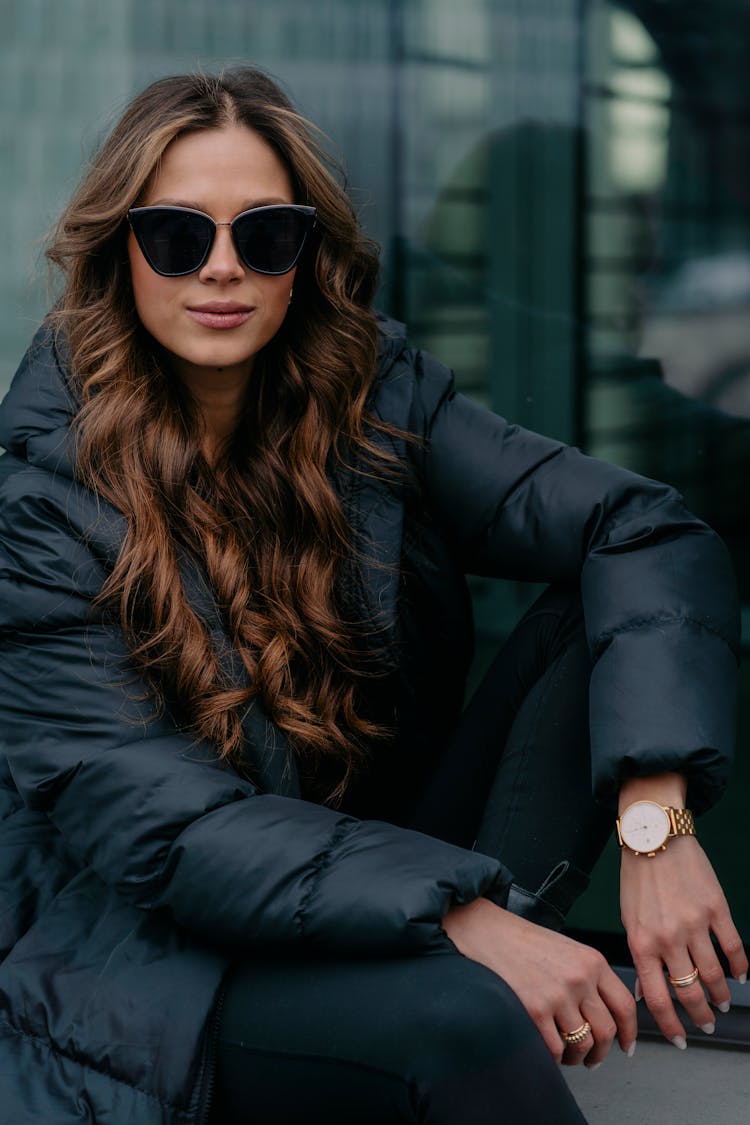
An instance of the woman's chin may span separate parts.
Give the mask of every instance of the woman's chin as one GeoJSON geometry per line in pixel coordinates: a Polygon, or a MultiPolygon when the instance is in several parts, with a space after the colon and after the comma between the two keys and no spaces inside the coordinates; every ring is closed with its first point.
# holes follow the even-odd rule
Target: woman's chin
{"type": "Polygon", "coordinates": [[[190,352],[179,354],[168,351],[172,368],[183,380],[191,382],[213,381],[218,378],[245,379],[250,375],[256,353],[248,354],[246,349],[214,348],[210,350],[190,352]]]}

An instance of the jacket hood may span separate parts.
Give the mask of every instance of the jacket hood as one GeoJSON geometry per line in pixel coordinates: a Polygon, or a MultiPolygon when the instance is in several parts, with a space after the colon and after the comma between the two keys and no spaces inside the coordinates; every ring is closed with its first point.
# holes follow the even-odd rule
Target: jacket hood
{"type": "Polygon", "coordinates": [[[68,384],[67,363],[49,325],[46,321],[37,332],[15,375],[10,388],[0,406],[0,445],[10,453],[36,467],[73,477],[72,461],[69,438],[70,424],[76,409],[74,396],[68,384]]]}
{"type": "Polygon", "coordinates": [[[385,374],[407,345],[407,329],[405,324],[381,313],[377,313],[377,317],[380,334],[378,358],[379,362],[379,371],[381,376],[385,374]]]}
{"type": "MultiPolygon", "coordinates": [[[[0,406],[0,445],[10,453],[34,466],[73,478],[74,474],[70,436],[70,425],[76,409],[76,400],[68,379],[68,362],[62,343],[46,321],[37,332],[14,377],[9,390],[0,406]]],[[[379,352],[379,374],[382,379],[406,345],[406,327],[401,323],[378,313],[380,333],[379,352]]]]}

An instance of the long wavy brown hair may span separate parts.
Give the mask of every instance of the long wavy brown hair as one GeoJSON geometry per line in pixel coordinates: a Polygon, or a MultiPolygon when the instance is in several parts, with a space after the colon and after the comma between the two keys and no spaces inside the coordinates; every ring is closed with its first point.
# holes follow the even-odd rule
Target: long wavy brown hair
{"type": "Polygon", "coordinates": [[[341,576],[357,549],[331,474],[337,464],[354,462],[386,475],[399,473],[397,461],[376,436],[392,429],[371,416],[366,404],[377,363],[377,325],[371,306],[377,275],[376,250],[364,237],[336,170],[314,132],[272,80],[255,69],[241,68],[215,75],[172,76],[153,83],[131,103],[99,151],[56,228],[47,256],[64,272],[64,292],[53,313],[54,329],[64,335],[80,407],[74,423],[78,477],[127,516],[127,535],[100,599],[123,629],[135,666],[162,705],[168,701],[186,728],[211,742],[234,767],[244,770],[242,717],[256,696],[295,749],[310,795],[338,804],[370,741],[384,734],[383,721],[374,721],[365,702],[373,661],[364,658],[366,624],[357,623],[341,594],[341,576]],[[231,124],[246,124],[272,145],[290,174],[296,201],[317,207],[317,229],[295,278],[295,297],[282,329],[255,359],[241,424],[218,464],[209,466],[201,451],[202,423],[196,407],[136,315],[126,250],[126,211],[138,201],[171,141],[186,133],[231,124]],[[214,627],[190,603],[182,580],[186,557],[199,560],[226,633],[245,670],[239,678],[231,671],[214,627]],[[314,791],[315,778],[326,777],[325,792],[314,791]]]}

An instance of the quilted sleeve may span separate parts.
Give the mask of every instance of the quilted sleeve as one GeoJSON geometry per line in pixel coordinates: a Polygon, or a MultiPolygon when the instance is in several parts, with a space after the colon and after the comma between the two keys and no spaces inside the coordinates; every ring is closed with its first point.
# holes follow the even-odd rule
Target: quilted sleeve
{"type": "Polygon", "coordinates": [[[594,793],[612,803],[624,777],[670,770],[684,771],[689,779],[689,800],[698,812],[714,802],[725,785],[733,752],[739,619],[735,580],[727,552],[715,533],[686,509],[681,498],[671,487],[583,455],[579,450],[512,425],[455,392],[451,373],[429,357],[419,356],[413,426],[426,439],[419,460],[430,504],[468,572],[538,582],[579,582],[593,664],[590,699],[594,793]]]}
{"type": "Polygon", "coordinates": [[[47,814],[80,864],[88,865],[126,900],[146,910],[168,910],[177,922],[209,940],[242,950],[259,945],[298,945],[346,953],[382,952],[422,948],[441,938],[439,924],[451,904],[470,901],[486,891],[500,892],[510,877],[495,860],[386,823],[359,820],[302,800],[262,792],[219,764],[210,747],[197,743],[167,715],[154,716],[139,684],[132,679],[121,635],[92,613],[91,604],[105,573],[70,524],[71,493],[46,474],[23,470],[4,483],[0,511],[0,742],[9,762],[12,778],[26,805],[47,814]]]}

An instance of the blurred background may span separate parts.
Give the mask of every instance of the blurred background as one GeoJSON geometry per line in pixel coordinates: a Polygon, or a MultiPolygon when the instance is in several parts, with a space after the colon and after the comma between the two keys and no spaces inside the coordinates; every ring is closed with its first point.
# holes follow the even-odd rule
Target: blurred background
{"type": "MultiPolygon", "coordinates": [[[[348,168],[351,193],[367,231],[383,246],[382,308],[408,323],[412,339],[455,367],[461,388],[505,416],[680,487],[690,505],[724,536],[735,559],[743,599],[745,646],[750,642],[750,527],[745,500],[750,451],[750,4],[743,0],[376,0],[31,0],[0,0],[0,254],[0,393],[5,389],[50,299],[43,254],[43,237],[72,190],[89,153],[133,92],[161,74],[251,61],[279,79],[302,111],[322,127],[348,168]]],[[[750,942],[750,899],[743,864],[746,845],[741,832],[749,777],[750,661],[744,656],[739,759],[730,792],[699,826],[746,939],[750,942]]],[[[535,593],[525,587],[475,582],[479,668],[535,593]]],[[[610,848],[574,916],[574,925],[606,935],[619,933],[615,847],[610,848]]]]}

